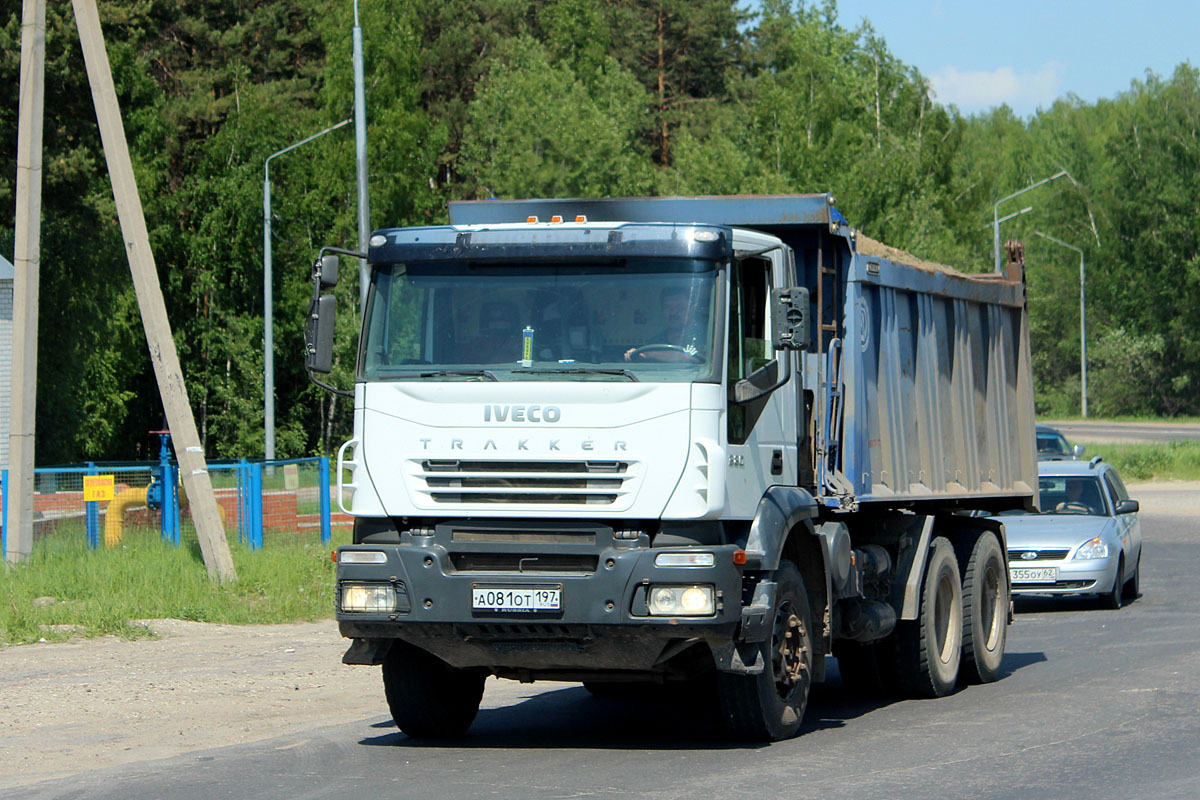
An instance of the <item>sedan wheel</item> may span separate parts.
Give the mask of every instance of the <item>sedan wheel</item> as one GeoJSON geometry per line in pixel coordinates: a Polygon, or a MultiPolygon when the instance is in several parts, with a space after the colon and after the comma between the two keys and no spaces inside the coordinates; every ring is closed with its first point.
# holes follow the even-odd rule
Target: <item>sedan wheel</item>
{"type": "Polygon", "coordinates": [[[1119,610],[1122,606],[1123,583],[1122,579],[1124,572],[1124,560],[1123,555],[1119,560],[1116,572],[1111,590],[1100,596],[1100,601],[1103,608],[1110,610],[1119,610]]]}

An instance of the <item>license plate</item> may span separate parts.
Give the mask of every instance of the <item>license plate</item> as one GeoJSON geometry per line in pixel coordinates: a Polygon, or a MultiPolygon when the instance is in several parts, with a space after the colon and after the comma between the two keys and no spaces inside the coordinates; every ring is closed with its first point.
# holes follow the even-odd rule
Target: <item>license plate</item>
{"type": "Polygon", "coordinates": [[[561,586],[545,587],[511,586],[488,586],[474,585],[472,591],[472,608],[476,611],[484,611],[514,613],[552,612],[561,611],[561,586]]]}
{"type": "Polygon", "coordinates": [[[1010,568],[1010,578],[1013,583],[1055,583],[1058,579],[1058,567],[1044,567],[1042,568],[1010,568]]]}

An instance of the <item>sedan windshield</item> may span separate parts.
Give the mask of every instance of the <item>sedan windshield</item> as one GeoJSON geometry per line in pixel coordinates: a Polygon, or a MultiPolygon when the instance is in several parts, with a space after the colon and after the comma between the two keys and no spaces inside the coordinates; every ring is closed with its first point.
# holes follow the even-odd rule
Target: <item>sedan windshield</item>
{"type": "Polygon", "coordinates": [[[373,274],[359,373],[362,380],[590,380],[684,382],[717,379],[714,329],[717,321],[716,264],[692,259],[648,258],[589,264],[423,262],[377,266],[373,274]]]}
{"type": "Polygon", "coordinates": [[[1042,509],[1044,513],[1075,514],[1105,516],[1109,514],[1100,482],[1095,476],[1041,476],[1039,482],[1042,509]]]}

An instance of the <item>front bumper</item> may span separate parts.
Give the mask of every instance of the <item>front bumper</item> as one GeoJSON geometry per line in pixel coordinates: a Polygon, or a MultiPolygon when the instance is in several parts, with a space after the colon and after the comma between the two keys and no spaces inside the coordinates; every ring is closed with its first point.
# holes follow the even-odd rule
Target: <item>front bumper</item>
{"type": "Polygon", "coordinates": [[[590,547],[562,546],[535,551],[513,544],[451,542],[443,530],[435,536],[405,536],[401,544],[350,545],[340,551],[377,551],[387,555],[384,564],[348,564],[340,555],[337,576],[339,589],[344,582],[389,583],[403,600],[394,613],[348,612],[338,608],[337,617],[343,637],[370,640],[402,639],[431,652],[455,667],[487,667],[498,673],[527,670],[540,676],[596,671],[657,671],[693,644],[705,642],[714,650],[730,642],[741,619],[742,569],[732,561],[735,545],[650,549],[645,538],[623,545],[610,536],[590,547]],[[553,612],[480,611],[472,608],[472,591],[476,585],[512,587],[561,588],[561,608],[553,612]],[[713,585],[717,610],[710,617],[650,616],[646,603],[650,585],[713,585]],[[656,567],[654,558],[659,553],[698,550],[715,554],[712,567],[656,567]]]}

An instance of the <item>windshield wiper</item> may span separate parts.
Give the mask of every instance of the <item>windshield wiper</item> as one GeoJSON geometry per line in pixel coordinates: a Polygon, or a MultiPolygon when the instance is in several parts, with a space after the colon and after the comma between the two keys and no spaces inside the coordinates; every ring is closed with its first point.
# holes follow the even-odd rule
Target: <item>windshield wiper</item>
{"type": "Polygon", "coordinates": [[[639,382],[637,375],[630,370],[622,368],[593,368],[573,367],[562,369],[519,369],[513,370],[513,374],[597,374],[620,375],[627,377],[634,382],[639,382]]]}
{"type": "Polygon", "coordinates": [[[432,377],[457,376],[484,377],[492,381],[499,381],[497,377],[492,371],[485,369],[468,369],[466,370],[439,370],[419,373],[419,377],[423,378],[432,377]]]}

